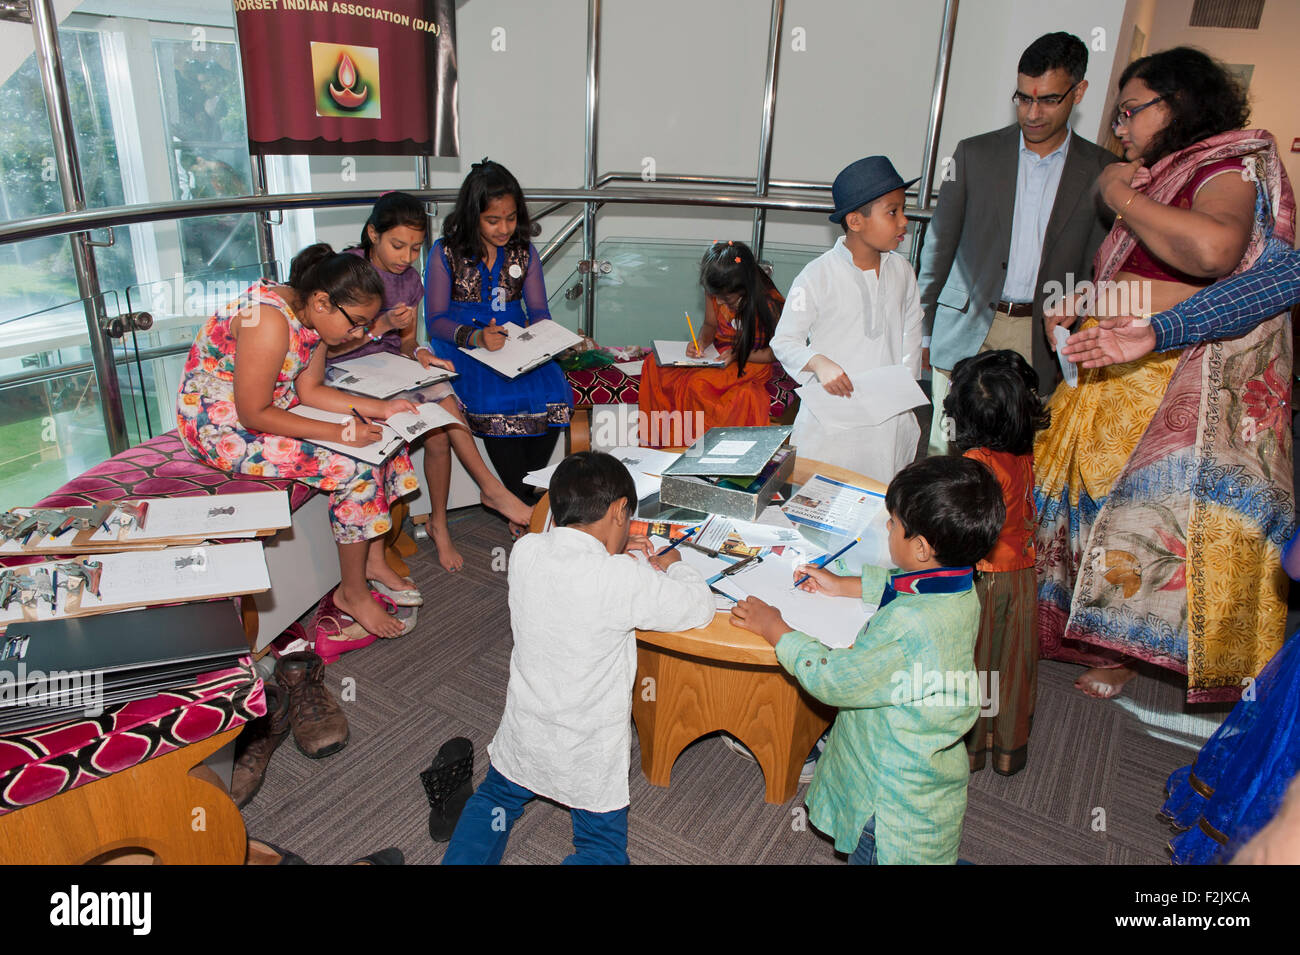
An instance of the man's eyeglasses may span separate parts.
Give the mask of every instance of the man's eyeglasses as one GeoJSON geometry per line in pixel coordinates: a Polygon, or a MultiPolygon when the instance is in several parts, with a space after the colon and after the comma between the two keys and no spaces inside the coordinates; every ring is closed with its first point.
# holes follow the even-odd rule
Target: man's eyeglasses
{"type": "Polygon", "coordinates": [[[1111,127],[1113,131],[1117,131],[1121,126],[1128,127],[1134,115],[1154,105],[1162,100],[1163,96],[1159,96],[1147,102],[1134,107],[1116,110],[1115,117],[1112,122],[1111,127]]]}
{"type": "Polygon", "coordinates": [[[1028,108],[1036,104],[1050,108],[1060,105],[1079,84],[1077,82],[1063,93],[1035,97],[1022,93],[1018,89],[1012,96],[1013,103],[1020,107],[1028,108]]]}

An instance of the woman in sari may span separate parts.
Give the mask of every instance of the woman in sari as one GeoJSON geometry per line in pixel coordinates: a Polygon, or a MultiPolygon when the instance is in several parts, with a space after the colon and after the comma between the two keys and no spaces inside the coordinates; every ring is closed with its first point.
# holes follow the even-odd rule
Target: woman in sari
{"type": "MultiPolygon", "coordinates": [[[[1187,674],[1189,702],[1235,699],[1283,643],[1287,589],[1279,558],[1292,526],[1291,448],[1286,396],[1291,373],[1290,327],[1284,313],[1234,337],[1080,372],[1077,388],[1060,385],[1051,402],[1052,425],[1035,447],[1040,644],[1043,656],[1087,665],[1076,685],[1094,697],[1117,696],[1138,660],[1187,674]]],[[[1219,278],[1248,269],[1266,247],[1294,239],[1294,198],[1270,133],[1243,129],[1250,115],[1244,95],[1225,68],[1197,50],[1176,48],[1136,60],[1122,74],[1114,127],[1131,162],[1110,166],[1097,181],[1101,198],[1116,212],[1116,224],[1096,255],[1096,295],[1067,299],[1055,321],[1068,325],[1088,312],[1083,329],[1108,316],[1166,311],[1219,278]]]]}

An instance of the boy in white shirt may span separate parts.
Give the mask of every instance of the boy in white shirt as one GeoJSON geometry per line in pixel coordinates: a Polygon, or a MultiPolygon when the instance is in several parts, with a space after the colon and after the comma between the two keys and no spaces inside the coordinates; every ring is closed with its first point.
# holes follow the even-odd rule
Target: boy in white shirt
{"type": "MultiPolygon", "coordinates": [[[[886,157],[874,155],[851,164],[836,177],[832,189],[835,211],[828,217],[846,232],[836,245],[803,268],[793,283],[770,347],[786,370],[802,382],[801,398],[814,388],[845,398],[853,394],[852,378],[870,370],[893,365],[904,365],[915,379],[920,377],[923,314],[915,276],[908,260],[892,251],[906,238],[905,189],[917,180],[904,182],[886,157]]],[[[803,398],[791,438],[801,456],[844,467],[886,483],[914,458],[920,434],[915,415],[909,410],[876,423],[847,428],[830,426],[819,420],[809,400],[803,398]]]]}
{"type": "Polygon", "coordinates": [[[446,864],[498,864],[512,825],[535,795],[545,797],[571,808],[575,853],[563,860],[567,864],[627,864],[631,705],[637,658],[634,629],[676,631],[708,625],[715,613],[714,599],[703,577],[672,550],[640,562],[629,551],[651,552],[647,538],[630,539],[630,525],[637,502],[634,480],[621,462],[602,452],[580,452],[559,464],[548,489],[555,527],[546,533],[527,535],[515,544],[509,560],[509,602],[514,643],[504,715],[489,748],[490,763],[485,781],[466,804],[442,862],[446,864]]]}

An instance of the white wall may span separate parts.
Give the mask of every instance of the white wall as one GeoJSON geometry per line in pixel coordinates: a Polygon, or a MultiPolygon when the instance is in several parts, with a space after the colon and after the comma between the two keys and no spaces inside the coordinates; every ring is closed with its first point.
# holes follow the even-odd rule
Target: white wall
{"type": "Polygon", "coordinates": [[[1268,129],[1275,136],[1293,187],[1300,176],[1300,153],[1290,152],[1292,140],[1300,136],[1300,105],[1297,101],[1296,62],[1296,43],[1300,38],[1300,3],[1290,0],[1265,2],[1260,28],[1256,30],[1196,28],[1188,26],[1193,0],[1157,0],[1147,46],[1147,53],[1182,45],[1196,47],[1229,64],[1254,64],[1254,70],[1249,89],[1252,111],[1251,127],[1268,129]]]}
{"type": "MultiPolygon", "coordinates": [[[[603,8],[598,144],[598,171],[642,171],[644,158],[653,157],[658,172],[753,177],[757,171],[770,0],[662,0],[650,6],[636,0],[604,0],[603,8]]],[[[841,167],[866,154],[885,153],[907,179],[919,175],[943,10],[943,0],[913,0],[905,5],[877,0],[789,0],[786,8],[773,141],[772,178],[830,181],[841,167]],[[804,50],[794,49],[797,28],[804,50]]],[[[521,5],[468,0],[457,9],[462,159],[436,161],[435,187],[456,187],[471,163],[487,154],[507,165],[526,186],[579,187],[583,176],[586,3],[580,0],[521,5]],[[493,29],[505,28],[505,51],[492,50],[493,29]]],[[[1092,85],[1073,121],[1083,136],[1096,138],[1125,0],[965,0],[959,11],[940,155],[949,155],[958,139],[1011,123],[1016,63],[1024,47],[1040,34],[1063,28],[1105,48],[1091,52],[1087,77],[1092,85]]],[[[607,205],[599,216],[598,235],[676,237],[699,241],[751,235],[752,213],[607,205]]],[[[820,215],[770,214],[768,241],[828,246],[838,232],[820,215]]],[[[355,186],[409,187],[416,181],[409,161],[360,159],[355,186]]],[[[356,209],[319,214],[322,238],[335,243],[353,242],[361,220],[356,209]]],[[[337,160],[312,159],[315,187],[340,189],[337,160]]],[[[545,221],[549,232],[568,217],[564,211],[545,221]]]]}

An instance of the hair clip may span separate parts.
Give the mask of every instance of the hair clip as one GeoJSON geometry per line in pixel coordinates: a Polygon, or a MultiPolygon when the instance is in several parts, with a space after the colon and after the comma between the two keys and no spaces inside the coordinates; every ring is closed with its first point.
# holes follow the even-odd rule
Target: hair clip
{"type": "Polygon", "coordinates": [[[741,262],[741,257],[737,255],[734,259],[734,263],[740,264],[741,262]]]}
{"type": "Polygon", "coordinates": [[[471,171],[479,170],[485,167],[492,161],[486,156],[479,162],[471,164],[471,171]]]}

